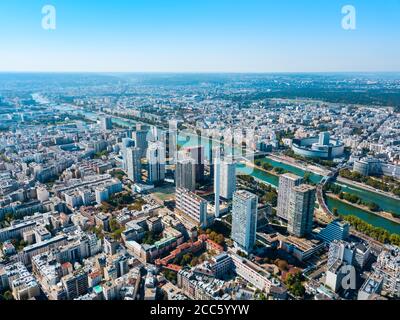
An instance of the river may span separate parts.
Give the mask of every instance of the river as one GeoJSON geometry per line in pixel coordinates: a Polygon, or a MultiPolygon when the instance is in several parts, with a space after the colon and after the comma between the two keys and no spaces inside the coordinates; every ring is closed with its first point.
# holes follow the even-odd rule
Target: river
{"type": "MultiPolygon", "coordinates": [[[[400,224],[396,223],[384,218],[342,202],[336,199],[326,199],[329,209],[337,208],[339,213],[343,215],[354,215],[374,226],[383,228],[392,233],[400,234],[400,224]]],[[[357,195],[364,201],[372,201],[378,204],[384,211],[393,212],[400,215],[400,201],[387,197],[383,195],[349,185],[344,183],[340,183],[344,191],[357,195]]],[[[238,174],[247,174],[257,179],[276,187],[279,185],[279,178],[262,170],[250,168],[243,164],[237,164],[237,170],[238,174]]],[[[306,171],[297,167],[285,163],[281,163],[267,157],[261,160],[270,164],[275,167],[281,168],[300,176],[304,176],[306,171]]],[[[178,143],[181,147],[198,145],[198,138],[193,136],[189,137],[181,134],[178,138],[178,143]]],[[[122,126],[126,126],[130,127],[136,123],[135,121],[126,119],[113,118],[113,123],[122,126]]],[[[201,143],[205,149],[205,158],[208,159],[209,149],[209,138],[202,138],[201,143]]],[[[310,172],[310,180],[317,184],[323,177],[310,172]]],[[[93,113],[86,113],[84,114],[93,120],[97,120],[97,115],[93,113]]],[[[234,151],[235,155],[241,155],[241,150],[237,147],[234,151]]],[[[225,149],[226,154],[231,154],[232,150],[229,148],[225,149]]]]}
{"type": "MultiPolygon", "coordinates": [[[[327,203],[330,210],[337,208],[339,213],[343,215],[354,215],[374,226],[383,228],[391,233],[395,233],[400,234],[400,225],[394,222],[389,220],[335,199],[328,199],[327,203]]],[[[358,195],[363,201],[372,201],[377,203],[383,210],[395,212],[400,215],[400,201],[375,193],[359,188],[342,183],[340,183],[344,192],[347,192],[358,195]]],[[[277,176],[256,168],[251,168],[242,163],[237,165],[237,173],[249,175],[275,187],[279,187],[279,179],[277,176]]],[[[266,162],[272,165],[272,166],[281,168],[295,174],[303,177],[307,171],[297,167],[271,159],[267,157],[261,160],[261,162],[266,162]]],[[[187,139],[186,137],[179,137],[178,144],[183,147],[197,145],[198,143],[196,138],[187,139]]],[[[322,176],[309,171],[311,182],[318,183],[322,180],[322,176]]],[[[207,139],[202,139],[201,143],[205,148],[205,157],[208,158],[209,143],[207,139]]],[[[236,149],[234,154],[240,154],[240,150],[236,149]]]]}

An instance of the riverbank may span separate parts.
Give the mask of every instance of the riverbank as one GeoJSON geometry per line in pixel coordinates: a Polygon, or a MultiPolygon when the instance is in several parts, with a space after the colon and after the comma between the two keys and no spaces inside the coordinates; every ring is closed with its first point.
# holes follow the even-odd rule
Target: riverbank
{"type": "Polygon", "coordinates": [[[262,167],[258,166],[251,162],[242,160],[244,161],[239,161],[248,167],[259,170],[272,175],[276,176],[278,179],[280,176],[280,175],[272,170],[271,171],[267,170],[262,167]]]}
{"type": "Polygon", "coordinates": [[[370,210],[367,206],[352,203],[343,199],[340,199],[339,196],[332,193],[326,193],[326,196],[351,206],[367,212],[369,213],[380,217],[391,221],[400,225],[400,218],[393,217],[392,214],[384,211],[375,212],[370,210]]]}
{"type": "Polygon", "coordinates": [[[280,162],[287,165],[295,167],[304,171],[307,171],[316,174],[316,175],[325,176],[329,175],[332,172],[328,170],[314,165],[307,165],[300,163],[295,159],[287,156],[271,154],[267,156],[267,157],[275,161],[280,162]]]}
{"type": "Polygon", "coordinates": [[[366,191],[373,192],[392,199],[398,201],[400,201],[400,198],[393,194],[382,190],[376,189],[372,187],[365,184],[359,182],[353,181],[349,179],[341,177],[339,177],[335,180],[338,182],[344,183],[348,185],[356,187],[362,189],[366,191]]]}

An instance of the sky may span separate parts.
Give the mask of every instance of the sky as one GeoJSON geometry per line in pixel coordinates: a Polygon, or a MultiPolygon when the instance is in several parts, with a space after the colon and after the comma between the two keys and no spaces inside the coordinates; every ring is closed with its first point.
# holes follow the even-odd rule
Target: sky
{"type": "Polygon", "coordinates": [[[185,0],[4,0],[0,0],[0,72],[61,72],[233,72],[353,72],[400,71],[400,0],[185,0]],[[53,5],[56,10],[56,30],[46,30],[42,28],[42,8],[46,5],[53,5]],[[353,5],[356,10],[356,30],[346,30],[342,28],[342,8],[346,5],[353,5]]]}

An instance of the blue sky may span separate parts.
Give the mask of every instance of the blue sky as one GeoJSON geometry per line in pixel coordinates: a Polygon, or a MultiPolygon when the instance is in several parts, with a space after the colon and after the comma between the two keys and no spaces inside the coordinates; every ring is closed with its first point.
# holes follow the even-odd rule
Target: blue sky
{"type": "Polygon", "coordinates": [[[0,71],[48,71],[191,72],[305,72],[336,71],[400,71],[400,0],[171,0],[0,0],[0,71]],[[41,26],[41,8],[48,4],[54,5],[57,11],[57,29],[50,31],[43,30],[41,26]],[[341,8],[349,3],[357,9],[357,30],[344,31],[341,26],[342,15],[341,8]]]}

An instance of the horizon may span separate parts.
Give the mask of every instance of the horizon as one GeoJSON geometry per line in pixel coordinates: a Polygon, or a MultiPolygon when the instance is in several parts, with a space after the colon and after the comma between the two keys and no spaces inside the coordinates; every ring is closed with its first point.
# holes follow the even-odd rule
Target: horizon
{"type": "Polygon", "coordinates": [[[83,71],[76,70],[70,71],[66,70],[46,71],[0,71],[0,74],[101,74],[105,75],[120,74],[149,74],[160,75],[165,74],[172,75],[176,74],[177,75],[183,74],[184,75],[247,75],[245,74],[254,75],[279,75],[283,74],[290,75],[301,75],[305,74],[316,75],[320,74],[331,75],[349,75],[354,74],[354,75],[391,74],[400,74],[400,71],[280,71],[282,72],[276,71],[272,72],[266,71],[244,71],[240,72],[232,71],[166,71],[89,71],[81,70],[83,71]]]}

